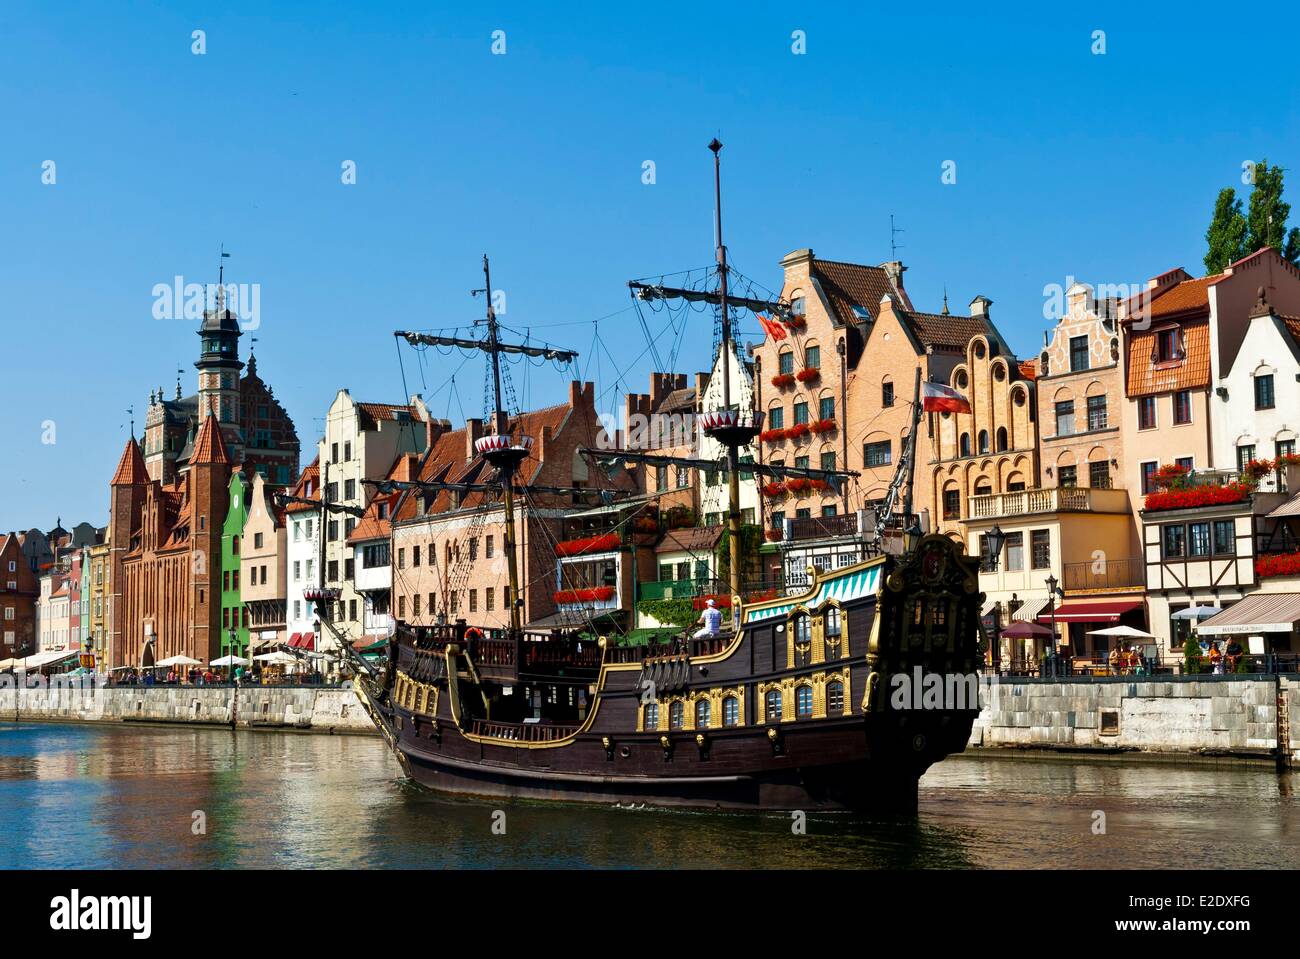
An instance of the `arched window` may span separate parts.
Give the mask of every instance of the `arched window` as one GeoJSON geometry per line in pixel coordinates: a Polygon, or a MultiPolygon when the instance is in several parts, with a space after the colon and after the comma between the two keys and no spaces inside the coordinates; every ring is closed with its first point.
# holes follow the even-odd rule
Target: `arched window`
{"type": "Polygon", "coordinates": [[[723,723],[725,727],[734,727],[739,725],[739,705],[737,697],[733,696],[728,696],[723,701],[723,723]]]}
{"type": "Polygon", "coordinates": [[[779,722],[782,717],[782,700],[781,691],[774,689],[768,692],[765,697],[766,717],[769,722],[779,722]]]}
{"type": "Polygon", "coordinates": [[[960,437],[959,446],[959,455],[963,457],[971,456],[971,442],[969,433],[962,433],[960,437]]]}
{"type": "Polygon", "coordinates": [[[769,408],[767,416],[767,427],[774,430],[784,428],[784,407],[779,403],[775,403],[769,408]]]}
{"type": "Polygon", "coordinates": [[[643,706],[643,728],[648,731],[657,730],[659,723],[659,708],[657,703],[650,703],[643,706]]]}
{"type": "Polygon", "coordinates": [[[987,430],[980,430],[978,434],[978,449],[981,454],[985,454],[990,452],[989,439],[989,434],[987,430]]]}
{"type": "Polygon", "coordinates": [[[827,684],[826,691],[828,716],[841,716],[844,711],[844,688],[842,682],[836,680],[827,684]]]}
{"type": "Polygon", "coordinates": [[[829,606],[823,615],[823,631],[825,646],[826,659],[838,659],[842,654],[842,621],[841,610],[835,606],[829,606]]]}
{"type": "Polygon", "coordinates": [[[813,705],[813,690],[811,685],[804,684],[796,687],[796,719],[808,719],[812,717],[813,705]]]}
{"type": "Polygon", "coordinates": [[[792,350],[787,349],[779,353],[778,360],[779,364],[778,373],[782,375],[790,374],[794,374],[794,355],[792,350]]]}
{"type": "Polygon", "coordinates": [[[1008,448],[1008,435],[1005,427],[999,427],[996,434],[997,452],[1005,452],[1008,448]]]}
{"type": "Polygon", "coordinates": [[[791,618],[790,627],[794,645],[794,655],[796,665],[808,665],[811,660],[811,633],[809,616],[805,613],[797,613],[791,618]]]}
{"type": "Polygon", "coordinates": [[[695,709],[695,725],[697,729],[708,729],[710,726],[711,712],[711,702],[705,698],[697,701],[695,709]]]}
{"type": "Polygon", "coordinates": [[[670,710],[670,729],[679,730],[684,727],[684,705],[680,700],[672,703],[670,710]]]}

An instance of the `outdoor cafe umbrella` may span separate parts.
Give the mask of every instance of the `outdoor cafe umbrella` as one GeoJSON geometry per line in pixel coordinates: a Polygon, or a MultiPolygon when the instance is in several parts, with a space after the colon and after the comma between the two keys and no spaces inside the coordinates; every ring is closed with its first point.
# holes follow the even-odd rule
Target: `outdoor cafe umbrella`
{"type": "Polygon", "coordinates": [[[1053,631],[1046,627],[1027,621],[1018,621],[1001,631],[1001,636],[1016,639],[1027,639],[1035,637],[1053,637],[1053,631]]]}
{"type": "Polygon", "coordinates": [[[153,668],[159,668],[177,666],[202,665],[202,661],[183,655],[178,655],[156,662],[153,668]]]}
{"type": "Polygon", "coordinates": [[[1172,614],[1171,618],[1177,620],[1186,620],[1191,619],[1200,620],[1208,618],[1217,614],[1222,611],[1219,607],[1201,605],[1197,605],[1179,611],[1172,614]]]}
{"type": "Polygon", "coordinates": [[[249,665],[249,661],[240,657],[232,655],[227,655],[212,661],[210,665],[217,667],[226,667],[234,665],[244,666],[249,665]]]}
{"type": "Polygon", "coordinates": [[[270,665],[293,665],[298,662],[297,658],[281,651],[276,651],[271,653],[259,655],[254,657],[255,661],[264,663],[270,665]]]}
{"type": "Polygon", "coordinates": [[[1126,625],[1120,625],[1099,630],[1089,631],[1087,635],[1130,638],[1133,639],[1153,639],[1156,637],[1151,634],[1126,625]]]}

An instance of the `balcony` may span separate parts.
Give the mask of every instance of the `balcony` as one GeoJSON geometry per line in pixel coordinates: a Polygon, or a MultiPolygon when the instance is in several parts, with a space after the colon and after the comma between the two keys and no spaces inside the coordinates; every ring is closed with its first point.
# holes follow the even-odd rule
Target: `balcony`
{"type": "Polygon", "coordinates": [[[1103,562],[1090,561],[1063,564],[1063,588],[1067,591],[1100,591],[1145,586],[1145,562],[1140,556],[1115,559],[1107,559],[1103,562]]]}
{"type": "Polygon", "coordinates": [[[1081,487],[1057,487],[972,496],[968,502],[968,520],[998,519],[1013,516],[1067,512],[1087,512],[1120,513],[1128,511],[1128,494],[1124,490],[1081,487]]]}
{"type": "Polygon", "coordinates": [[[832,516],[795,518],[788,519],[784,537],[785,542],[803,540],[858,536],[861,532],[858,512],[847,514],[837,514],[832,516]]]}

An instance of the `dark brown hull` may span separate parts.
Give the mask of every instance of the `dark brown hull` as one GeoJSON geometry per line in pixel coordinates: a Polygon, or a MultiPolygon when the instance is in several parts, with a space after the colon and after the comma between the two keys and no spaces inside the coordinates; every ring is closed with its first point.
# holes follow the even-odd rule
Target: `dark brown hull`
{"type": "Polygon", "coordinates": [[[763,730],[714,730],[704,750],[685,733],[666,752],[655,734],[624,737],[608,752],[596,735],[548,751],[544,761],[525,748],[476,743],[445,727],[433,740],[429,723],[397,709],[385,716],[407,774],[417,784],[436,791],[467,796],[703,809],[907,812],[915,811],[918,779],[933,762],[964,748],[975,714],[928,717],[925,731],[914,725],[869,736],[863,718],[783,729],[778,754],[763,730]],[[927,738],[926,747],[919,752],[911,747],[919,732],[927,738]]]}

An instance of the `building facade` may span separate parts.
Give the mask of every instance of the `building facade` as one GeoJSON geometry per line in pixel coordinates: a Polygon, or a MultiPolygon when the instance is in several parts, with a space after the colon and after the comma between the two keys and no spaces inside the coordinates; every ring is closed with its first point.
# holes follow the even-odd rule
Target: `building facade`
{"type": "Polygon", "coordinates": [[[240,596],[245,611],[249,640],[248,655],[256,655],[289,641],[287,609],[288,586],[286,513],[274,505],[272,494],[277,487],[272,485],[260,474],[254,474],[247,496],[247,513],[243,528],[239,559],[240,573],[240,596]]]}
{"type": "Polygon", "coordinates": [[[222,526],[221,545],[221,656],[231,655],[248,659],[249,647],[248,613],[242,595],[242,551],[245,525],[247,520],[249,483],[240,471],[236,470],[231,473],[228,489],[228,509],[222,526]]]}
{"type": "Polygon", "coordinates": [[[40,585],[23,550],[20,534],[11,532],[0,538],[0,657],[5,659],[25,656],[37,652],[37,634],[36,607],[40,594],[40,585]]]}
{"type": "MultiPolygon", "coordinates": [[[[321,586],[320,559],[321,510],[309,504],[288,503],[285,510],[287,531],[286,556],[287,584],[287,631],[291,639],[305,635],[312,635],[315,648],[322,648],[321,641],[316,635],[319,625],[314,606],[304,598],[304,591],[321,586]]],[[[320,501],[320,475],[318,461],[313,461],[303,472],[290,492],[294,496],[302,499],[320,501]]]]}

